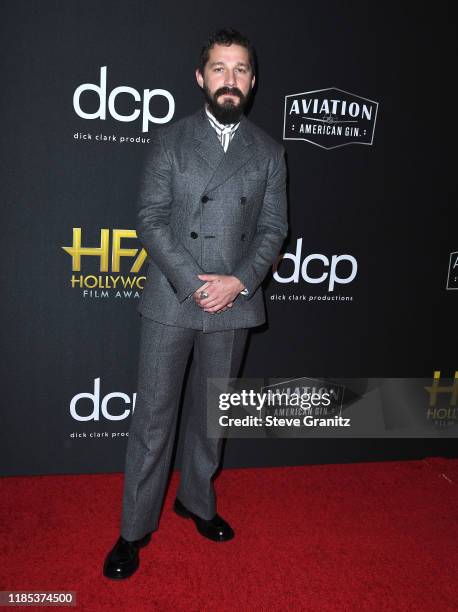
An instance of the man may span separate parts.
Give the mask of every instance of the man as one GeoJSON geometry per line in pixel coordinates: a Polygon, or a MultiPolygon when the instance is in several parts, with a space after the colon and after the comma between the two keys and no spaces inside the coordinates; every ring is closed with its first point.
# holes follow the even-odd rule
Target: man
{"type": "Polygon", "coordinates": [[[278,255],[287,233],[286,194],[286,171],[283,147],[243,116],[255,82],[255,57],[251,42],[234,29],[224,29],[211,36],[202,51],[196,79],[205,96],[205,106],[192,115],[157,130],[147,155],[139,193],[137,233],[148,254],[148,274],[138,309],[142,316],[137,401],[130,428],[125,471],[121,535],[105,560],[104,576],[116,579],[130,577],[139,566],[139,549],[147,544],[157,527],[169,472],[181,388],[189,355],[193,349],[191,380],[192,404],[185,432],[180,483],[173,509],[180,517],[192,519],[201,535],[213,541],[224,542],[235,536],[232,528],[217,512],[212,478],[220,463],[222,436],[209,437],[206,426],[206,385],[209,378],[233,378],[238,376],[249,328],[265,323],[265,307],[261,284],[278,255]]]}

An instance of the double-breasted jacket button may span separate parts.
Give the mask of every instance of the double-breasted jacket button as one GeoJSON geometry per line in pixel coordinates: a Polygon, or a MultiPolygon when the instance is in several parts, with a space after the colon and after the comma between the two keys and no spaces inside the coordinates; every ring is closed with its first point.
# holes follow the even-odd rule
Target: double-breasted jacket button
{"type": "Polygon", "coordinates": [[[209,201],[210,199],[207,195],[203,195],[205,196],[202,196],[201,201],[203,203],[205,203],[209,201]]]}
{"type": "Polygon", "coordinates": [[[241,240],[244,241],[245,239],[245,233],[242,233],[241,236],[241,240]]]}
{"type": "Polygon", "coordinates": [[[247,198],[245,196],[241,196],[243,197],[240,197],[240,203],[241,205],[245,205],[246,203],[247,198]]]}
{"type": "Polygon", "coordinates": [[[193,230],[190,234],[191,238],[196,239],[198,236],[199,235],[195,232],[193,230]]]}

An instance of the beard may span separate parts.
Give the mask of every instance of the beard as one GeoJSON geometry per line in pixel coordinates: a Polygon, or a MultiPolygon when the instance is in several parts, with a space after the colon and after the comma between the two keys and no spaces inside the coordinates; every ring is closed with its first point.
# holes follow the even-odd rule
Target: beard
{"type": "Polygon", "coordinates": [[[246,96],[236,87],[222,87],[218,89],[212,94],[208,89],[206,84],[204,83],[203,91],[210,111],[213,114],[217,121],[224,125],[235,123],[239,122],[250,98],[251,89],[246,96]],[[223,94],[231,94],[237,96],[240,100],[238,104],[235,103],[233,99],[227,98],[220,103],[217,99],[223,94]]]}

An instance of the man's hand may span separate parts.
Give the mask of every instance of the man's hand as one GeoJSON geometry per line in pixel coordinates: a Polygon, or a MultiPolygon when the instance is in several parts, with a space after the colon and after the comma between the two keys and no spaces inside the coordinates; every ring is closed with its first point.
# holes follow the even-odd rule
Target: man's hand
{"type": "Polygon", "coordinates": [[[194,293],[194,299],[199,306],[205,311],[213,314],[222,312],[232,307],[233,303],[236,298],[245,287],[237,277],[229,275],[207,274],[198,274],[199,279],[207,282],[194,293]],[[208,298],[200,299],[200,293],[204,289],[208,294],[208,298]]]}

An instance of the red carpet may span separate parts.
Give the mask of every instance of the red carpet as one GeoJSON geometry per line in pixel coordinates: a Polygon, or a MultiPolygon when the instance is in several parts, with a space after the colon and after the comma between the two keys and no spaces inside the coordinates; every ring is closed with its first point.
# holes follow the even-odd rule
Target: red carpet
{"type": "Polygon", "coordinates": [[[3,553],[0,574],[0,590],[76,590],[78,610],[237,611],[254,610],[369,611],[457,611],[458,602],[458,506],[458,460],[432,459],[417,461],[222,471],[216,482],[219,502],[218,511],[235,527],[236,539],[226,543],[214,543],[201,538],[191,521],[180,519],[171,510],[179,475],[174,473],[159,527],[148,547],[142,550],[140,570],[127,581],[114,583],[103,578],[101,571],[104,558],[118,536],[123,475],[21,477],[1,479],[1,540],[3,553]]]}

